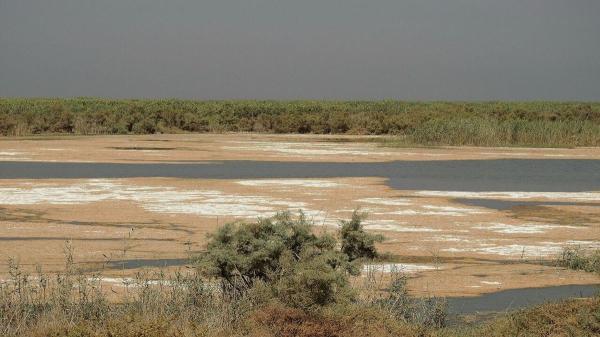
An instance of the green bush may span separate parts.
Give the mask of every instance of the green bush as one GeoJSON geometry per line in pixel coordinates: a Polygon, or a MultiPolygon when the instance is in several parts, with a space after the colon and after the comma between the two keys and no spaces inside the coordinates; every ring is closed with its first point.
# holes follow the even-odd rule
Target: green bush
{"type": "Polygon", "coordinates": [[[351,261],[361,258],[373,259],[377,257],[377,251],[374,243],[383,241],[383,236],[370,234],[364,231],[362,223],[363,220],[366,215],[355,211],[350,221],[342,221],[340,234],[341,236],[341,250],[348,258],[351,261]]]}
{"type": "Polygon", "coordinates": [[[206,252],[198,257],[198,265],[206,276],[219,280],[224,291],[235,296],[248,291],[256,284],[267,284],[274,297],[290,306],[305,309],[350,301],[353,295],[349,288],[348,275],[358,275],[360,269],[349,261],[364,257],[371,258],[377,255],[374,245],[375,237],[365,233],[361,225],[362,218],[356,213],[352,220],[342,224],[342,250],[338,249],[338,243],[334,237],[328,234],[316,235],[311,224],[302,213],[295,219],[288,213],[279,213],[273,218],[261,219],[254,223],[241,223],[227,224],[210,237],[206,252]]]}

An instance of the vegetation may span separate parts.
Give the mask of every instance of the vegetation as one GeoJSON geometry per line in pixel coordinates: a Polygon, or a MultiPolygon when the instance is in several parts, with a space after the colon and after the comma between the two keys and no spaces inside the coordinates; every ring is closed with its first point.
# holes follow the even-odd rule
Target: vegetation
{"type": "Polygon", "coordinates": [[[448,337],[452,336],[475,337],[503,337],[508,336],[531,337],[547,336],[556,337],[568,336],[589,337],[600,335],[600,297],[589,299],[583,299],[569,300],[558,303],[549,303],[533,308],[514,312],[474,327],[459,327],[434,333],[433,336],[443,336],[448,337]]]}
{"type": "Polygon", "coordinates": [[[350,261],[362,258],[375,259],[378,255],[375,245],[375,243],[383,241],[383,236],[370,234],[365,232],[362,223],[362,221],[367,214],[361,214],[355,211],[350,221],[342,221],[340,233],[341,239],[341,252],[347,256],[350,261]]]}
{"type": "Polygon", "coordinates": [[[478,325],[445,327],[446,317],[444,300],[433,298],[418,299],[408,295],[405,276],[396,272],[385,276],[367,268],[361,278],[349,279],[360,271],[360,262],[378,255],[372,244],[381,238],[368,235],[362,230],[360,214],[355,213],[351,221],[343,222],[339,235],[318,234],[302,215],[296,218],[285,213],[253,223],[226,225],[211,236],[208,250],[195,258],[190,268],[168,274],[161,272],[142,272],[114,287],[103,286],[100,274],[88,273],[73,261],[73,249],[67,243],[64,273],[52,276],[42,273],[39,267],[35,276],[28,275],[16,262],[10,261],[10,278],[0,283],[0,336],[104,337],[215,336],[320,337],[405,336],[409,337],[502,336],[592,336],[600,333],[600,298],[545,305],[531,310],[518,312],[478,325]]]}
{"type": "Polygon", "coordinates": [[[259,289],[269,292],[269,295],[290,306],[306,309],[337,303],[347,302],[352,299],[347,274],[357,275],[359,271],[357,267],[350,264],[348,255],[336,249],[337,241],[330,235],[316,236],[312,231],[311,225],[301,213],[299,219],[293,219],[289,213],[281,213],[273,218],[260,220],[249,224],[229,224],[221,228],[212,236],[206,253],[199,258],[199,263],[206,276],[217,279],[225,293],[237,295],[246,291],[259,289]],[[253,288],[259,281],[260,287],[253,288]]]}
{"type": "Polygon", "coordinates": [[[377,238],[363,232],[360,214],[355,213],[352,220],[344,223],[347,230],[337,237],[325,233],[318,235],[303,215],[295,218],[288,213],[281,213],[272,218],[250,223],[237,223],[225,225],[211,236],[207,251],[192,259],[192,268],[172,274],[158,272],[137,274],[135,278],[123,280],[115,290],[103,288],[101,275],[87,273],[75,264],[71,247],[67,244],[65,271],[52,277],[39,271],[33,277],[24,272],[16,262],[10,261],[10,280],[0,283],[0,336],[188,336],[276,336],[282,335],[333,336],[347,331],[350,336],[360,334],[372,325],[377,326],[372,335],[382,333],[389,335],[443,326],[445,317],[443,302],[433,299],[420,300],[408,297],[402,275],[391,275],[396,285],[387,291],[373,272],[368,273],[364,286],[352,285],[349,278],[361,271],[359,260],[378,255],[370,246],[377,238]],[[358,248],[345,250],[352,252],[353,260],[341,250],[341,246],[358,248]]]}
{"type": "Polygon", "coordinates": [[[561,253],[556,262],[557,265],[563,267],[575,270],[582,270],[588,272],[592,272],[600,274],[600,248],[592,251],[585,251],[580,248],[576,247],[565,247],[561,253]]]}
{"type": "Polygon", "coordinates": [[[518,102],[495,102],[477,103],[373,101],[213,101],[165,100],[112,100],[89,98],[63,99],[32,99],[0,98],[0,135],[18,136],[55,133],[76,134],[136,134],[190,132],[241,132],[394,135],[387,145],[420,145],[539,146],[600,146],[600,103],[518,102]]]}

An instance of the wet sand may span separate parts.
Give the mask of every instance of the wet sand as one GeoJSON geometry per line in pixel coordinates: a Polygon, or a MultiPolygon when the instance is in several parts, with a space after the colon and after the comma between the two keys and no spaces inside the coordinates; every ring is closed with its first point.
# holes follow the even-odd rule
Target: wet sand
{"type": "Polygon", "coordinates": [[[274,135],[241,133],[243,134],[192,134],[158,135],[76,136],[0,137],[0,161],[110,162],[150,162],[154,163],[171,162],[236,160],[314,162],[365,162],[442,160],[495,159],[600,159],[600,148],[576,148],[572,149],[536,148],[494,148],[472,147],[386,147],[381,141],[384,137],[312,135],[274,135]]]}
{"type": "MultiPolygon", "coordinates": [[[[73,239],[76,261],[98,269],[112,279],[127,278],[144,268],[172,270],[183,266],[189,254],[204,249],[207,235],[225,222],[255,219],[271,215],[280,210],[303,211],[323,230],[336,231],[340,219],[348,219],[355,208],[368,212],[367,230],[384,234],[387,239],[378,249],[391,254],[408,275],[410,292],[418,295],[471,296],[510,289],[600,283],[597,275],[539,264],[554,258],[566,246],[594,249],[600,247],[600,160],[590,160],[600,153],[597,149],[500,149],[454,148],[418,149],[390,149],[378,147],[371,143],[331,143],[323,137],[232,135],[158,135],[152,136],[71,137],[66,139],[32,140],[4,139],[0,142],[0,202],[0,260],[15,256],[30,270],[37,262],[49,271],[62,269],[64,240],[73,239]],[[224,149],[230,142],[251,142],[254,149],[224,149]],[[312,151],[295,151],[299,142],[312,151]],[[183,163],[187,160],[209,160],[202,163],[183,163]],[[8,153],[23,152],[22,159],[8,153]],[[179,149],[184,143],[195,150],[179,149]],[[380,155],[378,151],[391,151],[395,154],[380,155]],[[251,158],[259,161],[231,161],[251,158]]],[[[0,267],[0,278],[7,273],[3,263],[0,267]]],[[[380,270],[385,278],[388,266],[380,270]]]]}
{"type": "MultiPolygon", "coordinates": [[[[303,211],[323,230],[335,231],[340,220],[349,218],[354,208],[370,213],[365,223],[367,230],[384,234],[387,240],[379,246],[381,251],[395,255],[400,261],[431,267],[411,273],[411,291],[424,295],[474,295],[498,290],[524,287],[595,283],[599,278],[595,275],[539,265],[540,261],[554,258],[565,246],[600,247],[600,216],[597,207],[570,205],[547,206],[544,213],[569,212],[582,218],[587,215],[585,222],[561,223],[552,218],[533,219],[535,207],[531,214],[523,210],[499,210],[464,205],[446,196],[426,196],[427,191],[395,190],[385,185],[385,180],[380,178],[278,179],[259,180],[150,178],[122,179],[0,180],[0,236],[2,240],[1,259],[16,255],[21,262],[33,266],[36,262],[56,271],[63,266],[63,246],[65,240],[72,238],[78,261],[103,265],[110,276],[130,276],[140,268],[161,266],[175,268],[182,264],[189,251],[201,251],[205,246],[206,236],[225,222],[269,216],[280,210],[303,211]],[[116,268],[120,260],[127,260],[126,268],[116,268]],[[130,260],[142,260],[137,265],[130,260]]],[[[566,194],[575,198],[581,194],[566,194]]]]}

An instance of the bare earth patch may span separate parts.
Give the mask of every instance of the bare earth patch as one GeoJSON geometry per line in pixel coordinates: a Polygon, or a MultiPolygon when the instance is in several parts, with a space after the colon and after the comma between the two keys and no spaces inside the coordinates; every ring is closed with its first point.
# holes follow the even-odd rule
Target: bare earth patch
{"type": "Polygon", "coordinates": [[[549,148],[489,148],[467,147],[405,148],[382,147],[370,140],[377,137],[351,136],[299,135],[231,134],[178,134],[174,135],[159,135],[77,136],[12,138],[8,137],[0,138],[0,160],[22,160],[72,162],[155,162],[178,161],[268,160],[322,162],[375,162],[399,160],[452,160],[513,158],[566,159],[600,159],[600,148],[555,149],[549,148]]]}

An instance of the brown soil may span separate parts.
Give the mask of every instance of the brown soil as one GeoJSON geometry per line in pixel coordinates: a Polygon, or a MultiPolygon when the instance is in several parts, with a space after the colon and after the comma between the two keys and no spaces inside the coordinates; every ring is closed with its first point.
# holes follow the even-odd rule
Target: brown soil
{"type": "Polygon", "coordinates": [[[555,149],[551,148],[494,148],[460,147],[412,148],[384,147],[371,140],[377,137],[353,136],[298,135],[230,134],[175,134],[177,135],[75,136],[37,137],[20,138],[8,137],[0,138],[0,160],[68,161],[75,162],[157,162],[190,161],[240,160],[324,161],[347,162],[365,162],[403,160],[444,160],[518,158],[534,158],[557,159],[575,158],[582,159],[600,159],[600,148],[555,149]]]}
{"type": "MultiPolygon", "coordinates": [[[[248,181],[151,178],[147,179],[82,180],[0,180],[0,190],[12,196],[0,204],[0,260],[15,256],[28,268],[41,263],[48,271],[61,269],[64,263],[63,250],[65,240],[72,239],[77,262],[93,263],[92,267],[100,268],[108,262],[120,260],[186,258],[190,252],[204,249],[207,235],[225,222],[267,216],[278,210],[305,210],[323,230],[334,231],[337,220],[349,218],[355,208],[370,212],[366,224],[368,230],[384,234],[387,240],[378,247],[383,252],[392,254],[398,262],[426,266],[431,269],[411,273],[410,288],[414,293],[424,295],[472,295],[504,289],[569,284],[599,283],[600,279],[597,275],[540,265],[540,261],[554,258],[564,245],[599,245],[600,237],[598,218],[589,216],[594,208],[575,206],[549,206],[541,222],[537,222],[541,212],[535,210],[529,215],[525,209],[502,211],[463,205],[445,197],[426,197],[415,191],[399,191],[390,189],[379,178],[343,178],[333,179],[248,181]],[[589,221],[575,226],[564,219],[566,214],[574,219],[585,216],[589,221]],[[38,202],[27,204],[27,197],[20,201],[24,192],[33,192],[38,202]]],[[[105,269],[103,275],[111,277],[131,277],[137,270],[105,269]]],[[[0,275],[6,275],[6,264],[1,264],[0,275]]]]}

